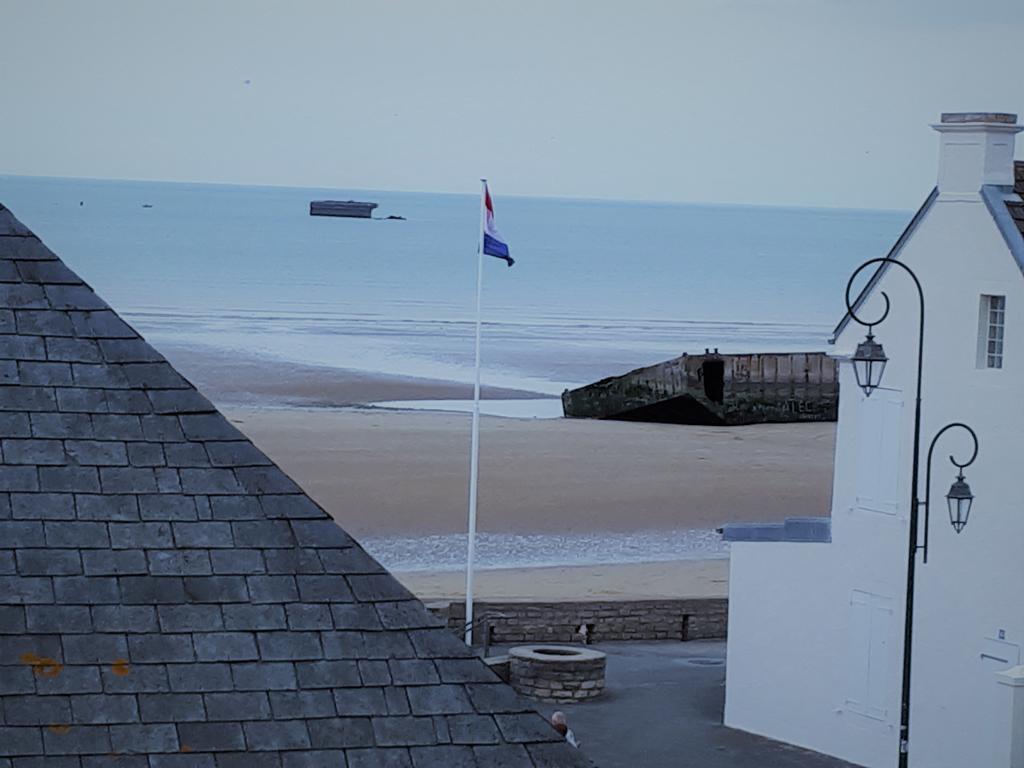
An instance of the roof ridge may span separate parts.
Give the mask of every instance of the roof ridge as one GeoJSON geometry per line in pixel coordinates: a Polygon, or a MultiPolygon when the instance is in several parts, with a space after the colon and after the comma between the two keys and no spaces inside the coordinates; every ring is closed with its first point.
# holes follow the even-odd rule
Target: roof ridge
{"type": "Polygon", "coordinates": [[[6,208],[0,207],[0,767],[11,757],[189,753],[191,764],[212,768],[342,765],[493,765],[499,756],[528,765],[586,765],[551,728],[268,457],[6,208]]]}
{"type": "MultiPolygon", "coordinates": [[[[899,236],[886,254],[887,259],[898,260],[903,248],[913,235],[938,197],[938,187],[934,187],[924,201],[914,214],[899,236]]],[[[869,297],[890,266],[889,262],[880,262],[852,302],[854,313],[858,310],[869,297]]],[[[829,340],[829,344],[834,344],[853,318],[848,307],[841,319],[834,329],[829,340]]]]}

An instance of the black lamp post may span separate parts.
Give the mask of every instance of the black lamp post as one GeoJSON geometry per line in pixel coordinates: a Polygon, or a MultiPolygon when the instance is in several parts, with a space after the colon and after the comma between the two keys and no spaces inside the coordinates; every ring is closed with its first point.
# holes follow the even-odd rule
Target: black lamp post
{"type": "Polygon", "coordinates": [[[928,453],[925,498],[923,502],[919,499],[919,469],[921,430],[921,388],[923,364],[925,301],[922,287],[915,273],[905,263],[886,257],[869,260],[856,269],[849,279],[844,296],[851,319],[868,328],[866,339],[858,345],[851,359],[857,382],[868,398],[880,384],[887,360],[883,347],[873,336],[873,327],[885,321],[891,305],[886,292],[881,292],[885,305],[882,315],[872,322],[866,322],[857,315],[850,297],[851,288],[858,275],[866,268],[875,264],[890,264],[903,269],[914,281],[919,299],[918,347],[909,526],[901,701],[901,712],[898,768],[906,768],[908,764],[914,593],[917,550],[923,550],[923,561],[927,564],[932,456],[936,443],[945,432],[953,428],[964,428],[970,435],[975,446],[969,461],[960,464],[950,455],[950,460],[958,469],[958,475],[946,496],[952,527],[959,534],[967,523],[974,497],[963,475],[963,469],[973,463],[978,453],[977,436],[971,428],[959,421],[945,425],[933,438],[928,453]],[[922,507],[925,513],[923,545],[919,543],[919,512],[922,507]]]}

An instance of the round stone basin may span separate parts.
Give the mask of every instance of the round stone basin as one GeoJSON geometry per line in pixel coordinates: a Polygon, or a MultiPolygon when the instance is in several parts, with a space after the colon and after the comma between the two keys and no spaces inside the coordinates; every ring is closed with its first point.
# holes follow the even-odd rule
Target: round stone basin
{"type": "Polygon", "coordinates": [[[594,698],[604,692],[606,657],[604,653],[582,646],[554,645],[527,645],[513,648],[509,651],[510,665],[509,683],[520,693],[546,702],[567,703],[594,698]]]}

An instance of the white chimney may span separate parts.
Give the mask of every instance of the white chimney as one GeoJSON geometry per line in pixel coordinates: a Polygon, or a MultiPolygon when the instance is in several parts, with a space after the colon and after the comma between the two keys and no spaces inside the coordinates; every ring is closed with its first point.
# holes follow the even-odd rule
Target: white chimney
{"type": "Polygon", "coordinates": [[[1017,124],[1017,115],[1006,113],[942,113],[940,122],[932,126],[940,135],[940,149],[938,187],[941,196],[976,195],[983,185],[1014,185],[1014,136],[1024,128],[1017,124]]]}

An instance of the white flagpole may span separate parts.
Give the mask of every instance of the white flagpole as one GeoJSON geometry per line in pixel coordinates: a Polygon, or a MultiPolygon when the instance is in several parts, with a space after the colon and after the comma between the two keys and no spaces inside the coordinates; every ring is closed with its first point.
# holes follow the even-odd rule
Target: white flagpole
{"type": "Polygon", "coordinates": [[[470,465],[466,590],[466,616],[465,643],[471,647],[474,618],[473,605],[475,542],[477,523],[477,508],[479,461],[479,431],[480,409],[481,366],[482,275],[483,271],[486,179],[481,179],[480,226],[478,249],[475,337],[475,368],[474,401],[472,418],[471,457],[470,465]]]}

